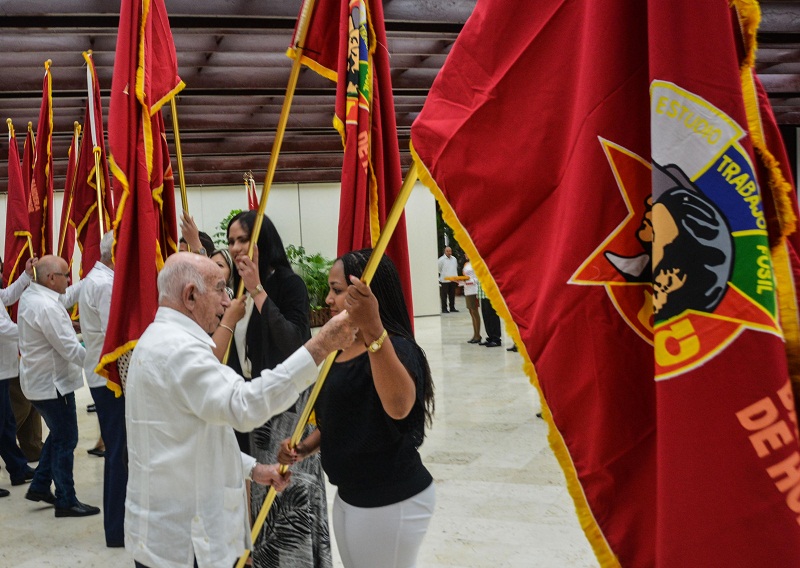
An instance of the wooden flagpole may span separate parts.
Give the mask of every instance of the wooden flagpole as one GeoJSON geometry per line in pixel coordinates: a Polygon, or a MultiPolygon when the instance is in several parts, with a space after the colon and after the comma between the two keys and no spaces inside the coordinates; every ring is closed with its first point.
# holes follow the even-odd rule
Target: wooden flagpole
{"type": "Polygon", "coordinates": [[[177,158],[178,166],[179,182],[181,197],[183,211],[188,213],[189,210],[182,157],[182,153],[180,140],[178,119],[175,98],[174,95],[170,100],[171,111],[177,158]]]}
{"type": "MultiPolygon", "coordinates": [[[[262,225],[269,193],[276,169],[277,162],[286,128],[293,98],[302,65],[301,60],[309,23],[315,0],[306,0],[298,22],[296,43],[294,47],[295,55],[273,144],[254,226],[251,232],[248,252],[248,256],[252,259],[262,225]]],[[[230,348],[234,337],[230,337],[222,363],[226,364],[230,355],[230,348]]],[[[244,281],[240,280],[236,296],[238,298],[244,294],[244,281]]]]}
{"type": "MultiPolygon", "coordinates": [[[[361,277],[362,281],[369,285],[384,254],[410,196],[411,191],[418,177],[416,162],[412,162],[396,200],[389,213],[384,227],[372,252],[361,277]]],[[[325,359],[315,384],[290,440],[290,446],[293,450],[300,441],[318,396],[338,353],[334,351],[325,359]]],[[[270,487],[251,531],[251,538],[254,544],[277,494],[275,487],[270,487]]],[[[250,551],[246,550],[235,568],[243,568],[250,551]]],[[[288,471],[289,467],[281,463],[280,468],[281,475],[288,471]]]]}

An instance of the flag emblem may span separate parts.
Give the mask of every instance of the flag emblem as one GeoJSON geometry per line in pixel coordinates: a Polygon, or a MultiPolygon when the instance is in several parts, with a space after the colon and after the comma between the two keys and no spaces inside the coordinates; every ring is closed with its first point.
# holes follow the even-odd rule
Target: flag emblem
{"type": "Polygon", "coordinates": [[[652,163],[609,140],[599,139],[622,196],[628,215],[583,263],[569,280],[572,285],[603,285],[621,318],[645,341],[654,346],[655,380],[672,378],[697,367],[724,350],[745,328],[781,335],[777,321],[776,287],[758,183],[751,159],[740,143],[747,131],[706,100],[671,83],[656,81],[651,86],[651,130],[660,134],[654,140],[652,163]]]}

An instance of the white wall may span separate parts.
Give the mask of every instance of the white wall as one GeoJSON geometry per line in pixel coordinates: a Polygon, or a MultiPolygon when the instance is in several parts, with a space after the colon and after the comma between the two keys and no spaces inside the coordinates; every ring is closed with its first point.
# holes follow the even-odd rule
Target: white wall
{"type": "MultiPolygon", "coordinates": [[[[319,252],[330,258],[336,258],[336,249],[339,201],[339,184],[290,184],[273,186],[270,191],[266,212],[276,226],[285,244],[302,245],[309,252],[319,252]]],[[[439,314],[439,304],[436,262],[437,256],[435,210],[434,198],[424,185],[417,183],[405,208],[415,316],[439,314]]],[[[243,184],[229,187],[190,187],[187,192],[190,211],[199,227],[213,237],[221,220],[233,209],[247,208],[243,184]]],[[[57,192],[55,196],[54,232],[58,230],[64,193],[57,192]]],[[[0,197],[0,234],[5,234],[6,194],[0,197]]],[[[175,197],[177,208],[182,208],[180,195],[177,190],[175,197]]],[[[76,259],[73,265],[76,275],[80,252],[76,249],[76,259]]]]}

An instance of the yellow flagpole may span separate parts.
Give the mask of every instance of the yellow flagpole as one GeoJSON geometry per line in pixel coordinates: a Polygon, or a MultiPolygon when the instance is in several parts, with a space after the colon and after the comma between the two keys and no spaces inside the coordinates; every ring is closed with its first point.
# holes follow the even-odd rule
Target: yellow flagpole
{"type": "MultiPolygon", "coordinates": [[[[387,218],[386,223],[368,260],[361,278],[365,283],[370,284],[407,203],[414,185],[418,177],[416,162],[412,162],[396,200],[392,207],[387,218]]],[[[338,353],[334,351],[325,359],[315,384],[290,440],[290,447],[295,448],[300,441],[318,396],[338,353]]],[[[275,487],[270,488],[251,531],[251,538],[254,544],[277,494],[275,487]]],[[[235,568],[243,568],[250,551],[246,550],[235,568]]],[[[283,475],[288,470],[288,466],[281,464],[280,471],[283,475]]]]}
{"type": "MultiPolygon", "coordinates": [[[[75,155],[75,168],[73,172],[73,177],[70,182],[70,190],[68,202],[61,207],[67,207],[67,213],[64,217],[64,224],[61,228],[61,232],[59,240],[58,251],[58,255],[61,256],[66,237],[66,232],[73,201],[75,188],[78,172],[79,155],[75,155]]],[[[79,154],[80,145],[79,140],[81,129],[79,122],[75,121],[74,124],[74,135],[76,154],[79,154]]]]}
{"type": "Polygon", "coordinates": [[[189,211],[182,156],[176,103],[174,96],[170,100],[173,129],[175,139],[176,153],[178,165],[179,182],[180,188],[182,205],[183,211],[188,212],[189,211]]]}
{"type": "MultiPolygon", "coordinates": [[[[308,29],[308,24],[314,5],[314,0],[306,0],[299,19],[297,41],[294,47],[295,55],[275,136],[257,213],[253,229],[250,235],[250,241],[248,255],[252,260],[255,246],[259,237],[270,189],[277,165],[277,161],[280,151],[294,94],[302,65],[301,62],[304,44],[308,29]]],[[[231,344],[234,337],[230,337],[222,363],[226,364],[229,357],[231,344]]],[[[240,280],[236,296],[238,298],[244,294],[244,281],[240,280]]]]}
{"type": "Polygon", "coordinates": [[[99,146],[94,146],[93,150],[95,166],[95,175],[96,189],[97,207],[99,222],[100,241],[102,239],[105,233],[104,218],[105,207],[104,206],[104,201],[102,197],[101,181],[100,158],[102,151],[99,146]]]}

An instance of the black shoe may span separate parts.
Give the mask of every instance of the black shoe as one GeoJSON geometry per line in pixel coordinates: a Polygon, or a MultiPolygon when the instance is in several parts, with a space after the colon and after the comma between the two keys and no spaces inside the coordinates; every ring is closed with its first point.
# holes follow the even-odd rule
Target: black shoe
{"type": "Polygon", "coordinates": [[[35,470],[27,466],[24,472],[24,476],[21,478],[13,478],[11,481],[12,486],[17,486],[22,485],[29,482],[33,479],[35,470]]]}
{"type": "Polygon", "coordinates": [[[88,405],[87,405],[86,409],[88,413],[96,412],[96,405],[94,404],[90,404],[88,405]]]}
{"type": "Polygon", "coordinates": [[[75,504],[67,508],[55,508],[55,517],[81,517],[95,515],[100,513],[100,508],[78,502],[75,504]]]}
{"type": "Polygon", "coordinates": [[[8,497],[10,495],[10,491],[0,488],[0,498],[4,497],[8,497]]]}
{"type": "Polygon", "coordinates": [[[471,339],[467,341],[467,343],[472,344],[480,344],[482,341],[481,337],[476,339],[471,339]]]}
{"type": "Polygon", "coordinates": [[[458,313],[460,311],[454,308],[452,308],[451,307],[450,312],[454,313],[458,313]]]}
{"type": "Polygon", "coordinates": [[[445,309],[444,310],[443,308],[442,313],[449,313],[449,311],[445,309]]]}
{"type": "Polygon", "coordinates": [[[512,352],[518,352],[518,349],[516,345],[513,346],[507,349],[507,351],[512,352]]]}
{"type": "Polygon", "coordinates": [[[52,505],[56,503],[56,498],[51,491],[44,492],[40,492],[28,490],[25,496],[26,499],[31,501],[38,502],[44,502],[52,505]]]}
{"type": "Polygon", "coordinates": [[[492,341],[487,341],[485,344],[486,347],[497,347],[501,346],[501,343],[500,342],[492,341]]]}
{"type": "Polygon", "coordinates": [[[87,453],[98,457],[104,457],[105,452],[105,448],[93,448],[88,450],[87,449],[87,453]]]}

